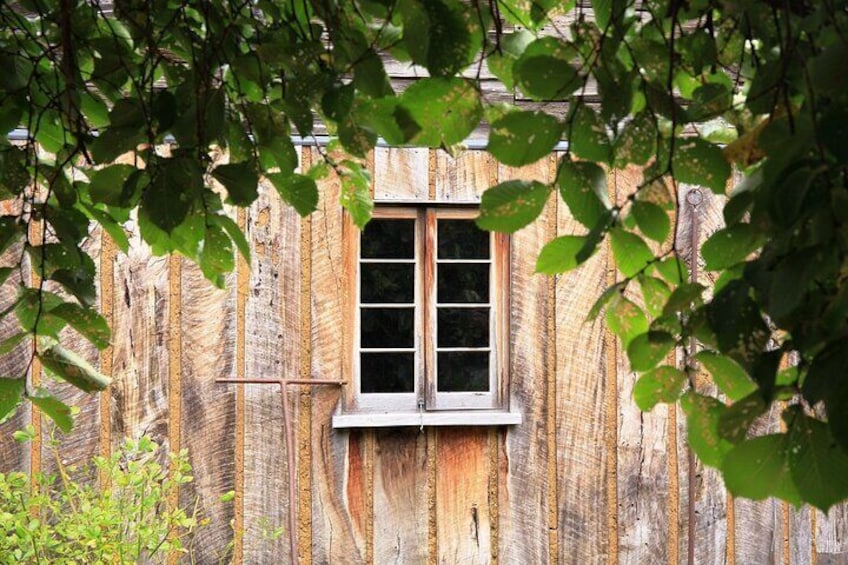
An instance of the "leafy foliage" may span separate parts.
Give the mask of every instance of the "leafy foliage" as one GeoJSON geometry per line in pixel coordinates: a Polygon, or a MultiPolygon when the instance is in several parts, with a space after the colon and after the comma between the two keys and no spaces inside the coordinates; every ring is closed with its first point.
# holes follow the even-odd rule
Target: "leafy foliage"
{"type": "MultiPolygon", "coordinates": [[[[186,537],[202,524],[191,510],[172,504],[172,494],[178,486],[192,481],[191,468],[185,451],[170,455],[165,466],[160,461],[164,456],[156,444],[145,436],[136,441],[125,441],[110,458],[94,457],[92,468],[78,469],[64,464],[58,452],[57,441],[51,441],[50,446],[57,465],[57,473],[49,475],[37,472],[32,479],[27,473],[15,472],[0,475],[0,525],[5,535],[0,538],[0,563],[134,563],[138,562],[165,563],[169,554],[186,554],[191,549],[186,537]],[[101,489],[86,479],[95,469],[108,479],[111,489],[101,489]]],[[[35,432],[30,430],[17,432],[16,438],[27,441],[35,432]]]]}
{"type": "MultiPolygon", "coordinates": [[[[848,55],[846,0],[770,2],[731,0],[607,0],[592,2],[593,19],[576,2],[493,0],[468,4],[457,0],[320,2],[199,2],[192,0],[122,0],[107,14],[96,1],[27,0],[2,5],[0,35],[0,128],[24,131],[19,142],[0,141],[0,197],[10,200],[0,221],[1,276],[21,288],[12,310],[21,328],[0,346],[6,352],[24,339],[57,375],[84,389],[98,390],[106,381],[55,344],[67,325],[101,348],[110,340],[105,323],[94,310],[96,266],[84,250],[92,221],[126,250],[125,221],[136,216],[142,236],[156,253],[177,252],[196,262],[215,285],[249,247],[223,205],[248,206],[270,185],[302,215],[313,211],[320,201],[317,178],[329,171],[341,183],[341,204],[362,227],[373,207],[365,158],[381,137],[389,143],[455,149],[485,118],[490,122],[489,152],[504,165],[521,166],[543,158],[563,137],[568,143],[552,186],[533,180],[510,180],[483,194],[479,226],[511,233],[535,221],[555,193],[585,231],[560,237],[544,246],[536,270],[550,275],[578,268],[608,240],[621,277],[592,308],[591,319],[603,311],[640,376],[636,399],[643,408],[679,400],[687,414],[690,443],[705,463],[721,468],[731,489],[743,495],[811,502],[823,510],[848,496],[841,479],[848,446],[848,387],[844,378],[848,309],[846,273],[848,79],[841,66],[848,55]],[[725,198],[724,225],[699,250],[717,281],[710,290],[689,279],[678,239],[677,183],[695,184],[725,198]],[[347,156],[327,149],[311,171],[299,171],[292,135],[311,136],[319,123],[335,136],[347,156]],[[534,101],[532,108],[488,100],[480,83],[484,62],[506,89],[534,101]],[[383,65],[387,57],[424,67],[427,75],[396,94],[383,65]],[[644,170],[641,184],[611,200],[606,182],[611,169],[633,165],[644,170]],[[786,432],[754,438],[758,416],[783,410],[786,432]],[[712,396],[692,385],[699,362],[722,393],[712,396]],[[773,477],[776,486],[764,492],[749,479],[754,472],[773,477]],[[687,356],[683,369],[666,365],[674,349],[687,356]],[[816,462],[816,470],[803,470],[798,454],[816,462]],[[734,167],[743,181],[729,189],[734,167]]],[[[0,417],[14,411],[19,393],[50,406],[61,423],[65,412],[15,374],[0,390],[0,417]]]]}

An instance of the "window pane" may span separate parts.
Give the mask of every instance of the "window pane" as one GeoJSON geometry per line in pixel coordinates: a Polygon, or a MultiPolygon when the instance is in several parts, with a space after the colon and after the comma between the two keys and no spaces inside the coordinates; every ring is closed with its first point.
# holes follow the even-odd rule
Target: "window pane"
{"type": "Polygon", "coordinates": [[[414,258],[414,242],[415,236],[414,231],[415,219],[372,219],[366,226],[361,237],[361,258],[414,258]]]}
{"type": "Polygon", "coordinates": [[[437,269],[437,299],[439,303],[485,303],[489,301],[489,276],[490,264],[486,263],[480,264],[473,264],[453,263],[449,264],[439,263],[437,269]]]}
{"type": "Polygon", "coordinates": [[[489,334],[490,324],[488,307],[482,308],[438,308],[437,319],[438,347],[487,347],[489,343],[489,334]]]}
{"type": "Polygon", "coordinates": [[[360,283],[362,303],[414,303],[414,264],[360,263],[361,276],[360,283]]]}
{"type": "Polygon", "coordinates": [[[360,353],[361,368],[361,393],[395,393],[414,392],[414,353],[360,353]]]}
{"type": "Polygon", "coordinates": [[[361,313],[361,348],[380,348],[413,347],[413,308],[362,308],[361,313]]]}
{"type": "Polygon", "coordinates": [[[439,219],[438,224],[438,259],[489,259],[489,233],[478,228],[473,220],[468,219],[458,220],[447,220],[439,219]]]}
{"type": "Polygon", "coordinates": [[[438,357],[438,392],[489,392],[489,352],[439,352],[438,357]]]}

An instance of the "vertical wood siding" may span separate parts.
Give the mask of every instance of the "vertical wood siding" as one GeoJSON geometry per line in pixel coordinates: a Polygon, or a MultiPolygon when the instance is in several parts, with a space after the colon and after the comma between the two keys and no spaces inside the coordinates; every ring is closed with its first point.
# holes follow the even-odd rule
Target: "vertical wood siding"
{"type": "MultiPolygon", "coordinates": [[[[132,225],[132,249],[125,255],[95,233],[89,245],[101,264],[102,305],[115,330],[111,349],[98,354],[69,331],[68,338],[115,379],[109,393],[97,399],[44,377],[46,386],[83,410],[60,452],[63,459],[76,464],[145,432],[167,446],[188,448],[195,470],[195,482],[180,489],[184,505],[197,500],[200,515],[210,520],[193,541],[195,563],[217,563],[232,552],[233,563],[290,563],[288,513],[297,510],[300,564],[539,564],[686,563],[688,475],[684,416],[663,406],[643,415],[631,400],[635,377],[602,320],[584,322],[599,289],[614,280],[609,250],[603,247],[582,269],[553,278],[534,274],[535,258],[544,243],[559,235],[582,233],[583,229],[553,197],[539,220],[511,238],[510,402],[525,418],[521,425],[508,428],[333,430],[329,422],[344,392],[330,386],[289,390],[296,454],[297,500],[288,500],[288,470],[279,391],[276,386],[215,384],[219,377],[351,379],[353,260],[346,245],[357,233],[338,205],[340,186],[332,177],[320,181],[321,199],[317,213],[302,220],[265,185],[257,202],[242,216],[253,251],[251,269],[229,277],[226,291],[214,289],[185,261],[152,257],[132,225]],[[220,502],[220,495],[236,489],[235,502],[220,502]],[[231,522],[243,532],[235,539],[231,522]]],[[[775,564],[848,563],[848,505],[833,508],[829,515],[789,508],[780,502],[729,500],[717,472],[697,465],[695,486],[696,558],[697,563],[775,564]]],[[[468,151],[452,157],[440,150],[378,148],[369,159],[376,200],[475,202],[489,185],[515,178],[553,179],[555,155],[519,170],[499,166],[483,151],[468,151]]],[[[12,441],[11,433],[31,420],[27,404],[0,428],[0,472],[30,468],[32,460],[53,468],[46,438],[29,445],[12,441]]],[[[701,241],[721,225],[721,201],[707,193],[698,211],[701,241]]],[[[19,375],[28,364],[28,347],[24,344],[0,361],[0,377],[19,375]]],[[[641,179],[636,170],[610,174],[610,192],[626,196],[641,179]]],[[[681,241],[686,241],[693,218],[686,208],[678,224],[681,241]]],[[[0,308],[15,297],[13,284],[0,287],[0,308]]],[[[321,158],[315,149],[302,149],[304,167],[321,158]]],[[[0,324],[0,338],[15,331],[14,317],[0,324]]],[[[711,387],[707,374],[699,376],[699,387],[711,387]]],[[[780,424],[765,418],[764,431],[780,424]]]]}

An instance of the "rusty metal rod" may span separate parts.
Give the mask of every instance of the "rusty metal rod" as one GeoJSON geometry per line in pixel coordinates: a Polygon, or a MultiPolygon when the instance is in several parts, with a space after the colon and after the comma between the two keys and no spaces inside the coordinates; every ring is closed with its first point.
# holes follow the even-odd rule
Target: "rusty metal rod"
{"type": "Polygon", "coordinates": [[[281,378],[271,379],[248,378],[238,379],[218,378],[216,383],[245,384],[274,384],[279,385],[283,412],[283,418],[284,438],[287,456],[288,474],[289,506],[288,511],[289,541],[292,564],[298,563],[296,484],[294,440],[288,403],[287,385],[326,385],[343,386],[347,381],[342,381],[323,379],[285,379],[281,378]]]}

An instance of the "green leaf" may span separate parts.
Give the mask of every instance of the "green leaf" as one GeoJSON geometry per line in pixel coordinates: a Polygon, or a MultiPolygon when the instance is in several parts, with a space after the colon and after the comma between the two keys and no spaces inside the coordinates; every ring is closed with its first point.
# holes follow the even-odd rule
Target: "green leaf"
{"type": "Polygon", "coordinates": [[[9,354],[16,346],[30,336],[30,334],[26,332],[18,332],[4,339],[0,343],[0,356],[9,354]]]}
{"type": "Polygon", "coordinates": [[[751,394],[727,407],[722,414],[719,420],[719,433],[721,437],[735,444],[745,439],[754,421],[765,413],[768,407],[760,392],[756,390],[751,394]]]}
{"type": "Polygon", "coordinates": [[[609,302],[613,297],[622,292],[626,287],[626,282],[622,281],[607,288],[595,302],[587,315],[586,322],[591,322],[595,320],[600,313],[600,312],[609,302]]]}
{"type": "Polygon", "coordinates": [[[513,70],[514,65],[526,48],[534,39],[532,34],[525,29],[521,29],[515,32],[503,35],[500,40],[500,49],[495,51],[488,56],[487,61],[489,68],[496,77],[502,82],[507,89],[512,90],[515,86],[513,70]]]}
{"type": "Polygon", "coordinates": [[[751,394],[757,390],[757,386],[742,367],[731,358],[712,351],[704,350],[695,355],[694,359],[703,365],[707,371],[711,374],[713,381],[722,393],[730,400],[735,402],[751,394]]]}
{"type": "Polygon", "coordinates": [[[3,422],[13,415],[20,403],[25,389],[25,378],[11,378],[5,377],[0,379],[0,422],[3,422]]]}
{"type": "Polygon", "coordinates": [[[679,140],[675,148],[673,159],[673,170],[675,179],[680,182],[707,187],[716,194],[724,194],[727,182],[730,177],[731,169],[720,148],[717,146],[697,138],[679,140]]]}
{"type": "Polygon", "coordinates": [[[108,347],[111,336],[111,331],[105,319],[93,309],[89,308],[85,308],[73,303],[64,303],[50,310],[50,314],[61,318],[99,349],[102,350],[108,347]]]}
{"type": "Polygon", "coordinates": [[[674,367],[666,365],[657,368],[641,376],[635,384],[633,393],[636,404],[643,411],[650,411],[657,403],[675,403],[681,394],[683,386],[686,381],[686,373],[674,367]]]}
{"type": "Polygon", "coordinates": [[[558,237],[544,245],[536,261],[536,272],[550,275],[562,273],[576,268],[579,264],[576,257],[579,252],[585,244],[587,238],[585,236],[567,235],[558,237]]]}
{"type": "Polygon", "coordinates": [[[211,223],[206,228],[202,245],[199,255],[199,265],[206,278],[223,289],[223,281],[221,275],[232,271],[235,264],[232,241],[220,226],[211,223]]]}
{"type": "Polygon", "coordinates": [[[250,264],[251,260],[250,246],[244,234],[237,224],[233,219],[225,215],[219,214],[209,216],[209,221],[213,224],[220,226],[229,236],[235,244],[239,252],[247,263],[250,264]]]}
{"type": "Polygon", "coordinates": [[[519,167],[532,163],[544,157],[550,153],[561,137],[562,127],[556,118],[543,112],[535,111],[520,111],[508,113],[502,118],[491,124],[487,150],[500,162],[510,166],[519,167]]]}
{"type": "Polygon", "coordinates": [[[731,107],[732,101],[732,93],[727,85],[718,83],[708,83],[699,87],[694,91],[692,103],[687,110],[689,118],[693,121],[702,121],[710,119],[714,117],[723,115],[731,107]]]}
{"type": "Polygon", "coordinates": [[[736,280],[728,283],[713,299],[707,307],[707,315],[710,326],[714,331],[721,352],[730,356],[746,368],[751,368],[759,354],[764,350],[770,335],[768,327],[763,320],[757,305],[749,295],[750,288],[743,280],[736,280]]]}
{"type": "Polygon", "coordinates": [[[627,353],[632,369],[636,371],[647,371],[653,368],[661,361],[665,358],[675,345],[675,341],[671,335],[665,332],[654,331],[650,331],[637,336],[631,340],[627,348],[627,353]]]}
{"type": "Polygon", "coordinates": [[[670,258],[660,261],[654,263],[655,270],[667,281],[674,286],[681,284],[688,279],[688,270],[684,262],[677,257],[670,257],[670,258]]]}
{"type": "Polygon", "coordinates": [[[654,260],[654,256],[647,244],[638,236],[632,233],[619,228],[610,229],[611,245],[617,267],[626,278],[630,278],[642,271],[654,260]]]}
{"type": "Polygon", "coordinates": [[[610,209],[605,170],[593,162],[574,162],[564,156],[560,163],[556,181],[562,199],[567,204],[572,215],[576,220],[588,228],[594,227],[602,215],[610,209]]]}
{"type": "Polygon", "coordinates": [[[0,287],[4,284],[10,275],[18,269],[10,267],[0,267],[0,287]]]}
{"type": "Polygon", "coordinates": [[[24,233],[23,225],[18,222],[16,217],[12,216],[0,216],[0,254],[4,253],[9,247],[19,240],[24,233]]]}
{"type": "Polygon", "coordinates": [[[848,455],[834,439],[827,425],[817,420],[798,413],[791,422],[788,449],[789,465],[792,478],[802,499],[825,512],[832,506],[848,498],[848,455]]]}
{"type": "Polygon", "coordinates": [[[30,401],[42,411],[47,416],[54,421],[57,426],[65,433],[70,433],[73,423],[70,407],[51,395],[43,389],[39,389],[35,395],[29,397],[30,401]]]}
{"type": "Polygon", "coordinates": [[[642,292],[646,309],[652,317],[657,317],[663,314],[663,310],[671,294],[671,290],[661,279],[647,276],[639,276],[638,279],[642,292]]]}
{"type": "Polygon", "coordinates": [[[84,202],[80,202],[80,206],[86,216],[100,224],[103,229],[107,232],[117,246],[122,252],[127,253],[129,246],[129,240],[126,233],[121,225],[116,222],[109,214],[84,202]]]}
{"type": "Polygon", "coordinates": [[[633,117],[633,119],[626,123],[614,141],[614,153],[615,157],[614,164],[616,168],[624,168],[627,164],[644,165],[655,155],[657,128],[656,124],[647,112],[641,112],[633,117]]]}
{"type": "Polygon", "coordinates": [[[374,206],[370,190],[370,177],[368,171],[355,162],[345,161],[344,163],[348,170],[341,175],[342,188],[340,198],[341,205],[350,213],[355,225],[362,230],[370,218],[374,206]]]}
{"type": "Polygon", "coordinates": [[[569,137],[569,149],[574,155],[590,161],[602,163],[610,163],[612,159],[612,153],[610,140],[605,125],[596,112],[586,104],[580,103],[575,111],[572,124],[567,129],[569,137]]]}
{"type": "Polygon", "coordinates": [[[684,283],[673,290],[663,309],[663,315],[670,315],[694,309],[703,302],[702,297],[705,287],[697,283],[684,283]]]}
{"type": "Polygon", "coordinates": [[[200,194],[204,186],[202,172],[197,162],[188,158],[163,159],[153,174],[152,182],[147,188],[142,197],[141,204],[141,210],[154,225],[169,234],[180,224],[184,221],[196,199],[200,194]]]}
{"type": "Polygon", "coordinates": [[[726,487],[735,496],[758,500],[773,496],[799,506],[801,501],[799,493],[793,482],[788,462],[788,436],[784,434],[771,434],[746,440],[733,447],[725,456],[721,468],[726,487]]]}
{"type": "Polygon", "coordinates": [[[647,237],[660,243],[664,243],[670,232],[671,223],[667,212],[657,205],[651,202],[643,201],[634,201],[632,208],[632,213],[641,232],[647,237]]]}
{"type": "Polygon", "coordinates": [[[367,156],[368,152],[376,146],[377,140],[377,134],[369,129],[361,127],[351,119],[345,119],[339,125],[338,132],[340,141],[344,147],[350,154],[363,158],[367,156]]]}
{"type": "Polygon", "coordinates": [[[606,322],[611,331],[620,338],[622,342],[622,346],[626,349],[629,344],[636,336],[647,332],[649,327],[648,320],[641,308],[620,294],[613,298],[606,311],[606,322]]]}
{"type": "Polygon", "coordinates": [[[689,391],[681,398],[681,405],[687,417],[688,436],[687,437],[689,445],[701,461],[706,465],[720,468],[727,453],[733,448],[733,444],[722,438],[718,432],[719,419],[725,408],[719,401],[714,398],[689,391]]]}
{"type": "Polygon", "coordinates": [[[760,230],[750,224],[742,223],[717,231],[704,242],[701,249],[701,253],[705,261],[705,269],[712,271],[725,269],[745,260],[752,253],[759,248],[762,242],[760,230]]]}
{"type": "Polygon", "coordinates": [[[219,165],[212,172],[213,177],[226,187],[228,194],[228,202],[238,206],[244,207],[248,206],[258,198],[258,177],[250,163],[244,162],[219,165]]]}
{"type": "Polygon", "coordinates": [[[26,288],[21,291],[20,299],[15,309],[21,328],[26,332],[38,335],[57,338],[59,333],[66,325],[65,320],[51,314],[49,310],[65,302],[60,297],[47,291],[39,291],[33,288],[26,288]]]}
{"type": "Polygon", "coordinates": [[[268,180],[274,185],[283,200],[294,208],[303,217],[307,216],[317,209],[318,199],[319,198],[317,185],[314,179],[300,174],[290,174],[275,173],[267,175],[268,180]]]}
{"type": "Polygon", "coordinates": [[[502,183],[490,188],[483,193],[481,200],[481,214],[477,219],[477,225],[482,229],[508,233],[512,233],[534,221],[541,213],[551,191],[551,187],[536,181],[513,180],[502,183]]]}
{"type": "Polygon", "coordinates": [[[75,353],[57,344],[37,355],[45,367],[58,377],[86,392],[103,391],[111,382],[111,378],[101,373],[84,359],[75,353]]]}
{"type": "Polygon", "coordinates": [[[89,192],[92,202],[106,204],[110,206],[126,207],[128,203],[125,198],[124,187],[125,183],[132,173],[136,171],[135,167],[123,164],[116,164],[104,168],[94,172],[90,175],[91,182],[89,186],[89,192]]]}
{"type": "Polygon", "coordinates": [[[513,66],[513,73],[516,82],[527,96],[536,100],[561,100],[566,98],[581,86],[583,81],[575,69],[567,60],[548,54],[534,54],[529,48],[513,66]]]}
{"type": "Polygon", "coordinates": [[[829,425],[834,436],[841,444],[844,449],[848,449],[848,397],[848,380],[843,377],[845,369],[848,364],[848,341],[844,338],[833,342],[814,358],[803,381],[803,386],[802,390],[804,397],[811,405],[823,401],[829,425]]]}
{"type": "Polygon", "coordinates": [[[401,106],[420,130],[410,141],[414,144],[432,147],[449,146],[462,142],[478,125],[483,115],[483,111],[479,93],[472,82],[461,78],[425,78],[417,81],[406,90],[401,97],[401,106]]]}

